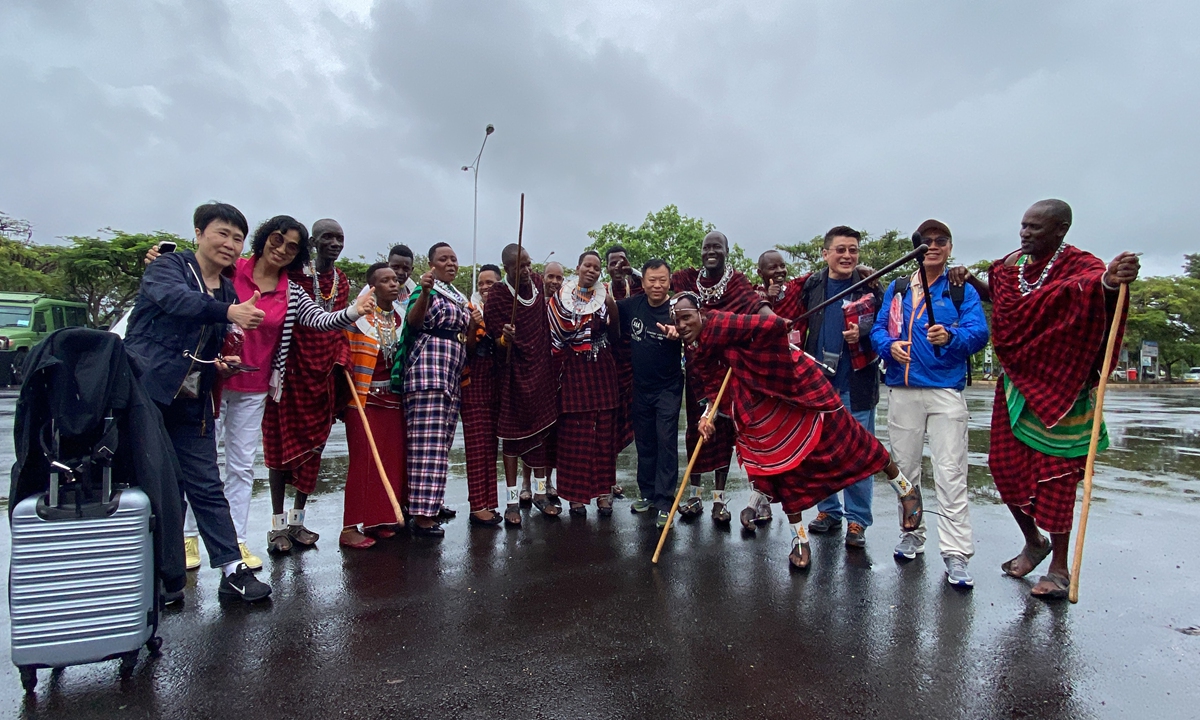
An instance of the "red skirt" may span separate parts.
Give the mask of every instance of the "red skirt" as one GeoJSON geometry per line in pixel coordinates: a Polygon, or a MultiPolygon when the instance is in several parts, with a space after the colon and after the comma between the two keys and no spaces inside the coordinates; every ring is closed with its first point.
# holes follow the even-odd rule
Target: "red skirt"
{"type": "MultiPolygon", "coordinates": [[[[345,487],[343,526],[348,527],[360,524],[367,527],[384,524],[395,524],[397,520],[379,475],[362,422],[356,409],[346,413],[345,419],[349,464],[345,487]]],[[[402,506],[406,503],[406,445],[404,411],[402,407],[388,408],[367,404],[365,410],[383,464],[394,492],[402,506]]]]}
{"type": "Polygon", "coordinates": [[[820,437],[815,446],[794,469],[771,475],[758,475],[747,470],[753,486],[776,502],[782,503],[784,512],[788,514],[798,513],[860,480],[883,470],[890,461],[889,453],[875,437],[856,421],[848,410],[841,408],[821,415],[820,437]]]}
{"type": "Polygon", "coordinates": [[[569,502],[590,503],[592,499],[610,493],[616,479],[616,456],[611,451],[616,419],[616,409],[610,409],[578,413],[563,413],[556,424],[558,437],[557,458],[557,488],[560,497],[569,502]]]}
{"type": "Polygon", "coordinates": [[[1013,435],[1002,383],[998,383],[994,401],[990,438],[989,467],[997,489],[1004,503],[1019,508],[1034,519],[1037,526],[1050,533],[1068,533],[1072,529],[1077,485],[1085,472],[1086,458],[1063,458],[1044,454],[1024,444],[1013,435]]]}

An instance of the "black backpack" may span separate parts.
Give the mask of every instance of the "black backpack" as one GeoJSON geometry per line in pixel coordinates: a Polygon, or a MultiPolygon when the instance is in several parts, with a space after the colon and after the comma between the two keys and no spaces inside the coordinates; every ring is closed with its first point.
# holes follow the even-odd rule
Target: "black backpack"
{"type": "MultiPolygon", "coordinates": [[[[965,291],[965,285],[955,285],[950,283],[948,293],[953,303],[957,313],[961,316],[961,307],[964,301],[965,291]]],[[[900,277],[895,280],[893,294],[901,298],[902,302],[909,289],[911,280],[907,277],[900,277]]],[[[966,377],[966,383],[969,387],[972,383],[971,372],[971,358],[968,358],[966,377]]]]}

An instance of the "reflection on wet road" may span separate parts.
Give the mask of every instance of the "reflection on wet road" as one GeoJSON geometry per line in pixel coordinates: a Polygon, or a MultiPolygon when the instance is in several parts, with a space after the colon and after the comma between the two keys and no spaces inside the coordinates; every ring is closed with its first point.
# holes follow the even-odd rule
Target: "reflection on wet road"
{"type": "MultiPolygon", "coordinates": [[[[0,704],[25,717],[307,717],[596,717],[1015,718],[1191,717],[1200,702],[1200,638],[1176,630],[1199,625],[1200,505],[1193,503],[1200,471],[1200,393],[1114,391],[1107,412],[1115,448],[1103,458],[1089,533],[1080,604],[1050,606],[1028,598],[1028,582],[1002,577],[997,566],[1020,548],[1015,525],[997,501],[985,467],[991,392],[972,388],[971,483],[977,554],[972,565],[978,587],[968,594],[947,587],[932,537],[927,556],[902,566],[892,560],[896,518],[891,492],[880,482],[866,551],[846,552],[839,536],[814,538],[814,569],[801,577],[787,572],[788,529],[780,518],[753,537],[714,526],[706,516],[674,531],[658,567],[648,563],[657,535],[650,519],[630,514],[624,501],[613,518],[547,520],[527,512],[522,530],[470,528],[461,515],[438,543],[397,536],[367,551],[343,552],[337,546],[346,447],[340,425],[329,447],[318,492],[309,504],[310,525],[323,534],[319,549],[268,560],[261,576],[275,587],[273,602],[262,607],[222,606],[216,601],[217,573],[206,568],[190,576],[185,607],[163,619],[164,656],[139,665],[132,681],[119,683],[114,663],[68,669],[53,679],[44,670],[36,701],[24,700],[12,665],[0,677],[0,704]]],[[[252,503],[251,545],[262,551],[269,518],[267,488],[260,486],[252,503]]],[[[452,456],[450,503],[466,513],[461,440],[452,456]]],[[[0,462],[11,463],[11,400],[0,400],[0,462]]],[[[634,494],[634,456],[629,450],[620,459],[621,482],[634,494]]],[[[745,500],[744,474],[734,470],[734,509],[745,500]]],[[[8,533],[0,533],[0,555],[8,556],[8,533]]],[[[886,408],[880,407],[880,436],[886,436],[886,408]]]]}

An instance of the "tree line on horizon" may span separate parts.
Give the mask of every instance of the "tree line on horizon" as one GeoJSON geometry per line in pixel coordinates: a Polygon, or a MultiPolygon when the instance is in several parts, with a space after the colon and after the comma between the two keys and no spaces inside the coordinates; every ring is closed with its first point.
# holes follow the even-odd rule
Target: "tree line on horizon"
{"type": "MultiPolygon", "coordinates": [[[[168,232],[130,233],[109,228],[94,236],[66,236],[64,245],[34,243],[30,223],[0,212],[0,291],[38,292],[86,304],[92,327],[108,327],[133,305],[144,267],[142,261],[147,249],[162,241],[174,241],[182,248],[193,247],[190,240],[168,232]]],[[[1175,366],[1200,366],[1200,253],[1184,254],[1183,274],[1141,278],[1131,285],[1125,344],[1132,356],[1138,355],[1143,340],[1158,341],[1160,364],[1172,378],[1175,366]]],[[[640,225],[610,222],[587,234],[591,241],[585,249],[603,253],[613,245],[622,245],[635,269],[654,256],[666,260],[672,268],[699,267],[702,238],[715,228],[712,223],[682,214],[674,204],[649,213],[640,225]]],[[[893,228],[878,235],[865,233],[860,246],[860,262],[879,269],[911,250],[911,240],[893,228]]],[[[823,235],[808,240],[774,247],[784,254],[793,277],[822,269],[823,235]]],[[[375,260],[342,258],[337,264],[356,287],[365,283],[365,273],[371,262],[385,260],[382,254],[375,260]]],[[[756,264],[736,242],[730,245],[728,263],[755,281],[756,264]]],[[[469,294],[471,286],[471,265],[463,264],[454,285],[469,294]]],[[[419,254],[414,261],[414,277],[428,269],[427,259],[419,254]]],[[[970,265],[975,274],[986,275],[990,260],[981,260],[970,265]]],[[[907,272],[901,268],[884,278],[887,282],[907,272]]],[[[569,274],[573,271],[569,260],[563,264],[569,274]]]]}

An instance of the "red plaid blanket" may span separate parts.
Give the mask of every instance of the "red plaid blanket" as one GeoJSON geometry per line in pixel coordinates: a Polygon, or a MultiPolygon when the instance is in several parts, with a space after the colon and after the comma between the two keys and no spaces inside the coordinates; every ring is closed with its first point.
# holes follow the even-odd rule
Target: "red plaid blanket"
{"type": "MultiPolygon", "coordinates": [[[[1025,397],[1027,405],[1046,426],[1053,426],[1066,415],[1081,392],[1098,381],[1108,328],[1116,303],[1108,301],[1101,283],[1107,265],[1096,256],[1068,245],[1053,266],[1043,286],[1022,297],[1019,286],[1020,266],[1005,266],[1003,260],[996,261],[989,270],[989,282],[993,304],[992,329],[993,344],[1004,371],[1025,397]]],[[[1036,280],[1046,265],[1042,263],[1025,265],[1026,280],[1036,280]]]]}

